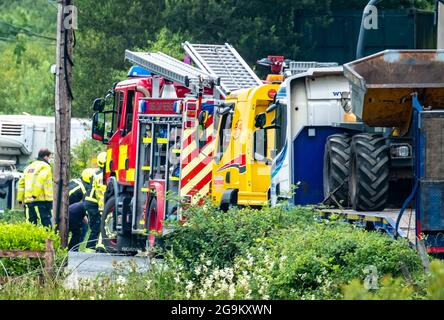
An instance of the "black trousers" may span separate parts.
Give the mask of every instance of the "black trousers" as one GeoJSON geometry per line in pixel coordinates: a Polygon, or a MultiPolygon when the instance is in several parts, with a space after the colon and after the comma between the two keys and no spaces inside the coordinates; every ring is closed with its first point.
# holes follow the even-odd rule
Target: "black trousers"
{"type": "Polygon", "coordinates": [[[68,245],[68,249],[74,251],[78,251],[79,245],[83,240],[82,234],[84,222],[83,224],[83,219],[86,214],[85,208],[84,210],[83,202],[79,202],[73,204],[69,206],[69,232],[71,233],[71,237],[70,241],[68,245]]]}
{"type": "Polygon", "coordinates": [[[88,241],[86,247],[90,249],[95,249],[97,244],[100,233],[101,220],[101,216],[99,212],[98,205],[99,204],[87,201],[84,201],[83,203],[86,210],[88,214],[89,221],[90,233],[88,241]]]}
{"type": "Polygon", "coordinates": [[[28,221],[34,224],[37,224],[39,220],[43,226],[52,228],[52,220],[51,222],[52,214],[52,207],[53,203],[50,201],[37,201],[26,204],[26,216],[28,221]]]}

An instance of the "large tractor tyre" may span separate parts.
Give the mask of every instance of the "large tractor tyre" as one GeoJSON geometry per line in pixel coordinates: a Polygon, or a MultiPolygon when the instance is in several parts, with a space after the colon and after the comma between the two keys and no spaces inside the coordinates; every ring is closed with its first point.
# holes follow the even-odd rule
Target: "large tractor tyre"
{"type": "Polygon", "coordinates": [[[102,242],[107,252],[118,252],[117,242],[118,244],[117,237],[117,232],[114,228],[115,220],[114,214],[115,204],[116,201],[114,195],[107,200],[105,204],[101,219],[101,230],[102,242]]]}
{"type": "Polygon", "coordinates": [[[350,145],[351,139],[348,135],[342,134],[335,134],[328,137],[326,142],[324,155],[323,176],[324,196],[325,202],[327,205],[347,207],[349,206],[349,196],[348,187],[349,181],[350,145]]]}
{"type": "Polygon", "coordinates": [[[386,144],[385,138],[380,135],[374,134],[359,134],[354,136],[351,145],[349,188],[351,202],[354,210],[363,211],[376,211],[383,210],[386,206],[388,198],[389,182],[389,160],[388,147],[386,144]]]}

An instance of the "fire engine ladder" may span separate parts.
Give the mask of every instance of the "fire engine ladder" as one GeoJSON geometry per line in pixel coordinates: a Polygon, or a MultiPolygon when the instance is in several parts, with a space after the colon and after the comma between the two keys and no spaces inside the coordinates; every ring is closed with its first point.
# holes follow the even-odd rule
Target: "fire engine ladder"
{"type": "Polygon", "coordinates": [[[134,52],[127,50],[125,52],[125,59],[136,65],[140,66],[154,73],[167,79],[181,84],[191,89],[192,91],[197,93],[201,86],[209,87],[213,87],[217,80],[217,78],[204,71],[182,62],[163,53],[159,52],[134,52]]]}
{"type": "Polygon", "coordinates": [[[238,53],[230,44],[226,43],[222,45],[196,44],[190,44],[188,41],[182,44],[184,49],[198,67],[215,77],[220,79],[220,86],[222,89],[221,95],[225,96],[231,92],[239,89],[255,87],[262,84],[262,82],[259,78],[238,53]]]}

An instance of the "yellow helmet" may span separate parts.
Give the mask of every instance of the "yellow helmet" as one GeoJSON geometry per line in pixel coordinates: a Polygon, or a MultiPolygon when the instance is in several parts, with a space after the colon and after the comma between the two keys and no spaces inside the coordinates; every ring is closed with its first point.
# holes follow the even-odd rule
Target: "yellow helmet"
{"type": "Polygon", "coordinates": [[[102,152],[98,154],[97,158],[97,162],[98,166],[102,168],[104,167],[106,162],[107,154],[106,152],[102,152]]]}
{"type": "Polygon", "coordinates": [[[82,180],[87,183],[91,183],[91,179],[95,174],[97,170],[98,169],[91,168],[87,168],[82,171],[81,176],[82,180]]]}

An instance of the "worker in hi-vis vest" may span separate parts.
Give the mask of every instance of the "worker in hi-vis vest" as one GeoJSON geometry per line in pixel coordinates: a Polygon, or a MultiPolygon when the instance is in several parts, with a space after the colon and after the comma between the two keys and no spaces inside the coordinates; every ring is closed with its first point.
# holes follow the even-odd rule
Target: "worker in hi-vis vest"
{"type": "Polygon", "coordinates": [[[105,247],[99,242],[101,219],[101,212],[104,207],[104,195],[106,188],[103,179],[103,173],[106,162],[107,155],[106,152],[101,152],[97,157],[97,162],[99,169],[93,177],[91,183],[91,188],[87,192],[84,199],[84,207],[87,212],[89,221],[90,233],[86,246],[86,251],[96,251],[96,249],[102,249],[105,247]]]}
{"type": "Polygon", "coordinates": [[[69,205],[82,201],[87,191],[90,187],[91,181],[92,178],[99,169],[97,168],[87,168],[82,171],[81,175],[81,179],[77,178],[71,179],[68,186],[69,192],[69,205]]]}
{"type": "Polygon", "coordinates": [[[23,172],[23,176],[19,181],[18,186],[17,199],[20,204],[24,204],[25,208],[26,217],[28,221],[35,224],[39,221],[43,226],[52,227],[53,184],[53,179],[52,168],[49,162],[52,153],[46,148],[39,150],[39,151],[37,160],[28,165],[23,172]]]}
{"type": "Polygon", "coordinates": [[[83,242],[88,230],[88,217],[83,204],[83,200],[87,192],[90,188],[92,178],[98,170],[98,168],[87,168],[82,171],[81,175],[81,179],[75,178],[76,179],[71,179],[68,186],[69,190],[69,232],[71,235],[68,247],[69,251],[78,251],[80,243],[83,242]]]}

